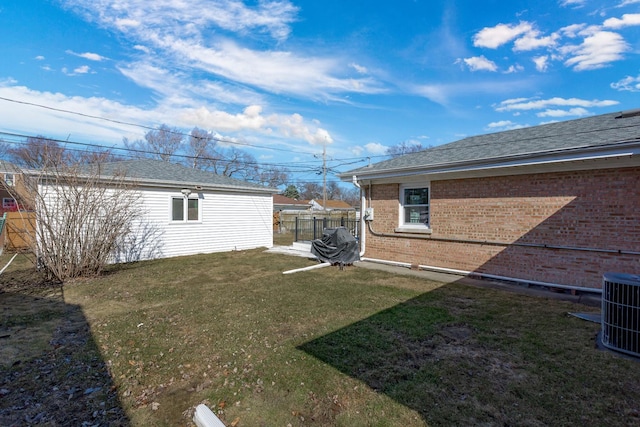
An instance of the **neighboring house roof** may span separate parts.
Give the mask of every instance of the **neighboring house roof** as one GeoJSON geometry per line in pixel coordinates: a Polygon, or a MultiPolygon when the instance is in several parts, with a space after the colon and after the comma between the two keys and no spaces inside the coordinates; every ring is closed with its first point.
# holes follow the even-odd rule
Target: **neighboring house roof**
{"type": "Polygon", "coordinates": [[[218,190],[222,189],[229,190],[275,193],[278,189],[265,187],[259,184],[252,183],[201,170],[190,168],[177,164],[156,160],[145,159],[104,163],[100,165],[101,175],[110,176],[120,173],[125,174],[126,178],[140,185],[172,187],[179,188],[191,188],[200,187],[207,190],[218,190]]]}
{"type": "Polygon", "coordinates": [[[322,208],[329,210],[350,209],[354,209],[351,205],[344,201],[340,200],[326,200],[326,206],[323,207],[323,200],[317,200],[314,199],[307,201],[307,203],[322,208]]]}
{"type": "Polygon", "coordinates": [[[579,160],[607,153],[640,156],[640,110],[632,110],[626,112],[601,115],[574,120],[554,123],[471,137],[418,152],[398,157],[340,174],[341,178],[346,180],[355,175],[359,178],[392,176],[388,173],[423,171],[442,172],[460,170],[466,167],[514,166],[528,163],[579,160]]]}
{"type": "Polygon", "coordinates": [[[300,209],[306,209],[310,207],[310,203],[307,201],[303,201],[287,197],[280,194],[273,194],[273,201],[274,207],[290,207],[300,209]]]}
{"type": "Polygon", "coordinates": [[[22,173],[21,169],[19,167],[12,163],[8,162],[4,160],[0,160],[0,173],[12,173],[17,174],[22,173]]]}

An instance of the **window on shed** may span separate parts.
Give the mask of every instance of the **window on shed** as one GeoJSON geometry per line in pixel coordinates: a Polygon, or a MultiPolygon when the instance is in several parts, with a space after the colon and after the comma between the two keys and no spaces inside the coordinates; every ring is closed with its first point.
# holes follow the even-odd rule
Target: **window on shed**
{"type": "Polygon", "coordinates": [[[11,173],[5,173],[4,176],[5,184],[10,187],[14,186],[14,175],[11,173]]]}
{"type": "Polygon", "coordinates": [[[176,197],[172,198],[172,220],[175,221],[183,221],[184,219],[184,198],[180,197],[176,197]]]}
{"type": "Polygon", "coordinates": [[[403,188],[402,193],[402,201],[401,199],[402,211],[403,225],[408,226],[429,226],[429,187],[417,187],[415,188],[403,188]]]}
{"type": "Polygon", "coordinates": [[[187,221],[199,221],[199,199],[195,198],[190,198],[186,199],[187,203],[185,205],[185,197],[172,197],[172,221],[185,221],[185,217],[187,221]]]}
{"type": "Polygon", "coordinates": [[[190,221],[198,221],[199,219],[199,213],[198,204],[199,200],[190,198],[189,200],[188,198],[188,206],[187,219],[190,221]]]}

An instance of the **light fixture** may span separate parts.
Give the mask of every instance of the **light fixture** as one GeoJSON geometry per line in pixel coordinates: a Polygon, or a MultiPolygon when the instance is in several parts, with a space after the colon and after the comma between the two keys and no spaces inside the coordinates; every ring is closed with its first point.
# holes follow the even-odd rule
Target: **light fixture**
{"type": "Polygon", "coordinates": [[[183,189],[182,188],[181,193],[186,197],[187,197],[191,194],[191,190],[187,188],[183,189]]]}

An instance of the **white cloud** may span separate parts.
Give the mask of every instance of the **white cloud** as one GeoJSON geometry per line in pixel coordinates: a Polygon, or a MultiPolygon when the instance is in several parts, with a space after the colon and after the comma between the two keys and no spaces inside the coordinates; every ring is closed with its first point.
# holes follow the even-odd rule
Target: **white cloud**
{"type": "Polygon", "coordinates": [[[496,111],[502,112],[513,111],[542,110],[551,107],[581,107],[585,108],[594,107],[604,107],[617,105],[619,101],[609,100],[585,100],[577,98],[570,98],[568,99],[557,97],[546,99],[537,99],[519,98],[502,101],[499,105],[494,107],[496,111]]]}
{"type": "Polygon", "coordinates": [[[84,65],[74,69],[73,74],[85,74],[90,72],[90,67],[86,65],[84,65]]]}
{"type": "MultiPolygon", "coordinates": [[[[116,3],[110,0],[97,0],[90,2],[82,0],[65,0],[66,4],[92,21],[97,20],[100,25],[122,32],[138,49],[149,53],[158,64],[169,64],[177,70],[188,72],[192,70],[209,77],[226,79],[244,88],[249,86],[277,94],[288,94],[321,100],[341,98],[336,94],[349,93],[381,93],[385,91],[375,78],[365,76],[357,77],[347,76],[346,58],[336,57],[318,57],[286,50],[253,50],[223,37],[221,29],[238,33],[242,37],[253,38],[260,32],[269,34],[278,41],[286,39],[290,31],[290,24],[296,20],[298,8],[287,0],[264,0],[251,7],[237,0],[194,0],[190,2],[176,1],[157,2],[150,8],[147,0],[120,0],[116,3]]],[[[356,71],[363,72],[365,68],[354,63],[356,71]]]]}
{"type": "Polygon", "coordinates": [[[532,59],[536,67],[536,70],[542,72],[546,72],[548,68],[548,66],[549,56],[545,55],[541,56],[539,56],[532,59]]]}
{"type": "Polygon", "coordinates": [[[180,73],[161,68],[153,64],[144,61],[117,68],[124,76],[130,79],[139,86],[150,89],[160,95],[169,102],[178,105],[192,105],[193,101],[212,99],[222,103],[239,105],[260,104],[264,102],[263,97],[252,91],[244,88],[230,87],[222,83],[208,80],[199,80],[188,78],[180,73]]]}
{"type": "Polygon", "coordinates": [[[384,155],[389,147],[379,143],[371,142],[372,143],[368,143],[364,146],[367,152],[368,153],[374,155],[384,155]]]}
{"type": "Polygon", "coordinates": [[[518,124],[510,121],[508,120],[504,120],[502,121],[492,122],[488,124],[486,128],[487,130],[496,131],[509,130],[521,128],[528,126],[526,125],[518,124]]]}
{"type": "Polygon", "coordinates": [[[560,5],[563,7],[572,7],[570,6],[581,7],[585,5],[586,0],[560,0],[560,5]]]}
{"type": "Polygon", "coordinates": [[[585,24],[573,24],[568,26],[562,27],[559,31],[560,33],[568,37],[573,38],[577,37],[578,35],[586,26],[585,24]]]}
{"type": "Polygon", "coordinates": [[[519,72],[520,72],[524,71],[524,67],[518,64],[514,64],[516,65],[512,65],[503,73],[508,74],[519,72]]]}
{"type": "Polygon", "coordinates": [[[578,107],[576,108],[572,108],[568,110],[554,109],[546,109],[545,111],[536,113],[537,117],[554,117],[556,118],[561,117],[576,116],[580,117],[581,116],[585,116],[589,114],[589,111],[584,108],[578,107]]]}
{"type": "Polygon", "coordinates": [[[616,6],[618,8],[625,7],[629,5],[636,4],[640,3],[640,0],[625,0],[616,6]]]}
{"type": "Polygon", "coordinates": [[[498,78],[492,81],[478,81],[476,80],[463,83],[445,84],[415,85],[407,88],[408,92],[424,97],[436,103],[443,105],[449,104],[451,99],[455,97],[462,96],[466,97],[481,94],[489,94],[493,96],[497,94],[512,93],[532,84],[531,80],[527,78],[504,80],[506,79],[498,78]]]}
{"type": "Polygon", "coordinates": [[[96,53],[89,52],[81,53],[77,53],[67,49],[66,53],[76,56],[81,57],[88,60],[100,62],[108,58],[106,58],[96,53]]]}
{"type": "Polygon", "coordinates": [[[39,55],[34,58],[34,59],[38,61],[46,60],[45,59],[45,57],[41,55],[39,55]]]}
{"type": "Polygon", "coordinates": [[[621,19],[619,18],[610,18],[604,21],[603,26],[606,28],[619,29],[625,27],[632,26],[636,26],[640,25],[640,14],[623,14],[621,19]]]}
{"type": "Polygon", "coordinates": [[[468,66],[471,71],[497,71],[497,65],[492,61],[488,59],[482,55],[483,56],[466,58],[461,60],[468,66]]]}
{"type": "Polygon", "coordinates": [[[565,49],[572,57],[565,61],[565,65],[571,67],[576,71],[589,70],[605,67],[611,62],[619,60],[623,58],[622,54],[629,49],[628,45],[620,35],[616,33],[605,31],[601,31],[584,39],[581,45],[572,47],[565,49]]]}
{"type": "Polygon", "coordinates": [[[274,39],[285,40],[290,33],[290,24],[294,22],[299,9],[287,0],[265,0],[257,2],[255,6],[251,7],[238,0],[195,0],[187,2],[181,1],[154,1],[154,7],[150,8],[148,0],[120,0],[116,2],[109,0],[94,0],[90,2],[83,0],[64,0],[65,4],[86,16],[90,20],[99,20],[103,25],[112,26],[122,31],[144,31],[157,32],[162,29],[168,33],[164,34],[179,37],[199,35],[203,30],[214,26],[241,34],[251,31],[258,31],[270,34],[274,39]]]}
{"type": "Polygon", "coordinates": [[[366,74],[368,73],[368,69],[365,67],[355,63],[350,63],[349,66],[356,70],[356,72],[360,73],[361,74],[366,74]]]}
{"type": "Polygon", "coordinates": [[[540,33],[537,31],[530,31],[523,36],[515,40],[513,51],[529,51],[541,48],[556,46],[559,35],[555,33],[549,36],[544,37],[540,37],[540,33]]]}
{"type": "Polygon", "coordinates": [[[531,24],[527,22],[522,22],[517,25],[503,24],[499,24],[493,27],[486,27],[479,31],[473,38],[475,47],[483,47],[495,49],[504,44],[507,43],[523,34],[532,31],[533,28],[531,24]]]}
{"type": "Polygon", "coordinates": [[[329,58],[301,57],[291,52],[281,51],[268,51],[262,52],[244,48],[231,41],[223,41],[213,49],[180,41],[163,47],[174,52],[177,57],[188,58],[190,66],[242,83],[247,84],[277,93],[287,93],[306,96],[317,99],[333,98],[335,93],[351,92],[358,93],[380,93],[384,91],[374,79],[369,77],[356,78],[341,78],[333,75],[340,67],[340,63],[337,59],[329,58]]]}
{"type": "Polygon", "coordinates": [[[505,120],[506,121],[501,121],[489,123],[487,126],[489,128],[497,128],[497,127],[501,128],[506,126],[510,126],[514,124],[513,122],[505,120]]]}
{"type": "MultiPolygon", "coordinates": [[[[86,116],[80,116],[24,104],[0,103],[0,115],[16,129],[31,129],[34,134],[40,134],[55,138],[67,138],[70,128],[74,132],[68,139],[73,140],[86,139],[119,145],[124,137],[135,140],[143,137],[146,130],[138,127],[92,118],[87,116],[106,117],[112,120],[143,125],[155,125],[159,123],[169,123],[174,126],[187,131],[195,126],[216,132],[241,133],[243,137],[254,136],[262,141],[270,141],[274,144],[296,144],[300,150],[299,142],[304,141],[311,145],[332,144],[333,139],[329,132],[320,126],[318,122],[307,120],[299,114],[284,115],[278,114],[263,114],[263,107],[259,105],[250,105],[235,113],[218,110],[211,106],[203,105],[197,108],[174,104],[166,98],[154,108],[140,108],[97,97],[85,98],[76,96],[72,97],[60,93],[40,92],[16,85],[14,80],[5,80],[0,83],[0,97],[19,100],[23,102],[54,107],[61,110],[83,112],[86,116]],[[277,139],[264,139],[266,135],[277,139]]],[[[232,135],[223,139],[234,140],[232,135]]]]}
{"type": "Polygon", "coordinates": [[[611,83],[611,88],[621,91],[640,92],[640,75],[636,76],[637,77],[627,76],[617,82],[611,83]]]}
{"type": "Polygon", "coordinates": [[[449,100],[451,93],[450,88],[446,85],[441,85],[435,84],[433,85],[423,85],[417,86],[412,89],[412,92],[420,96],[422,96],[436,103],[443,105],[447,104],[449,100]]]}

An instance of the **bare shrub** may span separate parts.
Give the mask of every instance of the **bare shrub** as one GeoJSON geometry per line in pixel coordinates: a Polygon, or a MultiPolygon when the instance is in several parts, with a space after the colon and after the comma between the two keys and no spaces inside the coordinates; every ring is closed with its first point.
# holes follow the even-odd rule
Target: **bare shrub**
{"type": "Polygon", "coordinates": [[[12,195],[18,202],[19,210],[33,209],[36,214],[23,217],[30,222],[29,227],[31,234],[30,245],[38,260],[38,266],[45,269],[50,276],[62,281],[72,278],[97,275],[111,262],[136,261],[142,257],[151,258],[158,247],[151,242],[158,234],[152,225],[144,223],[144,210],[134,183],[122,172],[103,174],[99,164],[87,165],[61,163],[50,161],[42,170],[23,173],[23,191],[13,191],[12,195]],[[140,229],[145,232],[139,236],[140,229]]]}

